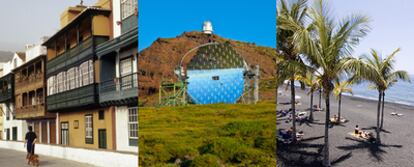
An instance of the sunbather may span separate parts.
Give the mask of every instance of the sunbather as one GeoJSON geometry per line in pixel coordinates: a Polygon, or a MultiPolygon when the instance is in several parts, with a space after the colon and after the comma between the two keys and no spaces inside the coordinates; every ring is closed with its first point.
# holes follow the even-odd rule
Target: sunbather
{"type": "Polygon", "coordinates": [[[316,105],[313,105],[313,110],[316,111],[322,111],[324,110],[316,105]]]}

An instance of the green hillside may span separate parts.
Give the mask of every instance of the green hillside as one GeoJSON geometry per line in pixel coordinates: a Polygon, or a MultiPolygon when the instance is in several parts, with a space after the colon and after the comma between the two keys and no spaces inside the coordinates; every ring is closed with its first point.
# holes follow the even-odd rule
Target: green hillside
{"type": "Polygon", "coordinates": [[[240,104],[228,105],[224,104],[206,105],[194,105],[182,107],[163,107],[161,108],[149,107],[139,109],[139,121],[140,125],[139,130],[139,158],[140,166],[204,166],[276,166],[275,154],[276,150],[276,142],[274,136],[276,125],[276,118],[274,102],[265,102],[255,105],[246,105],[240,104]]]}

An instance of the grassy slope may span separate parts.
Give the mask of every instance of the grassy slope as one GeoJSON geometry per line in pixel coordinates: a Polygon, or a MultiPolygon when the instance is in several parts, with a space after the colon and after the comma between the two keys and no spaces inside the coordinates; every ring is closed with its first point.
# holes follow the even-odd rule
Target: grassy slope
{"type": "Polygon", "coordinates": [[[141,166],[177,166],[173,164],[180,158],[181,166],[219,166],[223,165],[228,166],[276,166],[275,154],[275,142],[274,135],[276,123],[276,116],[274,103],[268,102],[255,105],[244,105],[240,104],[230,105],[223,104],[207,105],[194,105],[182,107],[166,107],[158,108],[150,107],[140,108],[139,113],[140,130],[139,157],[141,166]]]}

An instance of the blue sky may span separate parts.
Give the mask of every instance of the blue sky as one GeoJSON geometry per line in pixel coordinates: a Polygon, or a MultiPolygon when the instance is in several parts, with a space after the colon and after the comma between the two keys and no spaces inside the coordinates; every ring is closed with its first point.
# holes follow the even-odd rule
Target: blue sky
{"type": "Polygon", "coordinates": [[[374,48],[384,55],[387,55],[393,52],[396,48],[400,47],[401,51],[396,55],[396,69],[408,71],[410,74],[414,74],[414,14],[411,12],[414,11],[414,1],[410,0],[392,0],[394,1],[386,0],[339,0],[337,1],[329,1],[329,4],[332,8],[331,12],[340,17],[347,16],[352,13],[358,13],[366,15],[371,18],[371,23],[370,23],[372,30],[362,41],[355,51],[355,55],[358,56],[362,54],[369,54],[370,48],[374,48]]]}
{"type": "Polygon", "coordinates": [[[203,21],[208,20],[212,21],[213,26],[215,33],[223,37],[238,40],[250,42],[255,42],[257,45],[275,47],[275,32],[276,28],[275,26],[276,0],[209,0],[205,1],[193,0],[139,0],[139,50],[147,48],[159,37],[164,38],[175,37],[186,31],[200,31],[202,26],[203,21]]]}

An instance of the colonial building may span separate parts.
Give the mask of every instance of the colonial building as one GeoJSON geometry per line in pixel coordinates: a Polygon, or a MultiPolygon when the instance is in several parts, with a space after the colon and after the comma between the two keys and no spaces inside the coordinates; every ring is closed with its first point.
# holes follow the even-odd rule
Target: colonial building
{"type": "Polygon", "coordinates": [[[0,80],[0,101],[1,107],[4,113],[3,120],[3,134],[2,136],[4,140],[24,141],[24,136],[27,131],[27,125],[26,121],[16,119],[16,115],[14,101],[15,103],[14,94],[14,75],[12,71],[24,63],[26,58],[25,53],[20,52],[14,54],[13,59],[3,64],[3,74],[0,80]]]}
{"type": "MultiPolygon", "coordinates": [[[[3,107],[0,107],[0,140],[4,139],[3,138],[2,135],[3,137],[3,115],[5,115],[5,112],[3,111],[3,107]]],[[[4,63],[0,63],[0,77],[3,76],[3,67],[4,63]]]]}
{"type": "MultiPolygon", "coordinates": [[[[45,99],[46,89],[46,81],[45,77],[46,65],[46,48],[40,45],[26,45],[26,62],[13,70],[14,76],[14,80],[15,116],[17,119],[26,120],[29,126],[33,126],[34,132],[37,134],[39,143],[51,143],[56,144],[56,114],[47,112],[45,99]]],[[[44,38],[43,40],[40,42],[44,42],[44,38]]]]}
{"type": "Polygon", "coordinates": [[[113,150],[115,147],[115,112],[114,107],[101,107],[99,104],[99,95],[98,84],[101,76],[100,67],[100,63],[96,55],[97,46],[112,38],[111,27],[111,1],[107,0],[102,0],[92,7],[88,7],[79,5],[75,7],[70,7],[61,14],[61,29],[48,39],[44,44],[47,48],[47,66],[46,70],[47,86],[46,103],[47,111],[57,113],[58,125],[58,141],[60,144],[84,148],[108,149],[113,150]]]}
{"type": "Polygon", "coordinates": [[[113,0],[113,22],[113,38],[105,43],[98,45],[96,51],[100,61],[100,68],[99,101],[102,106],[115,106],[115,119],[116,150],[121,151],[138,152],[138,116],[137,105],[138,101],[137,60],[138,35],[137,0],[113,0]]]}

